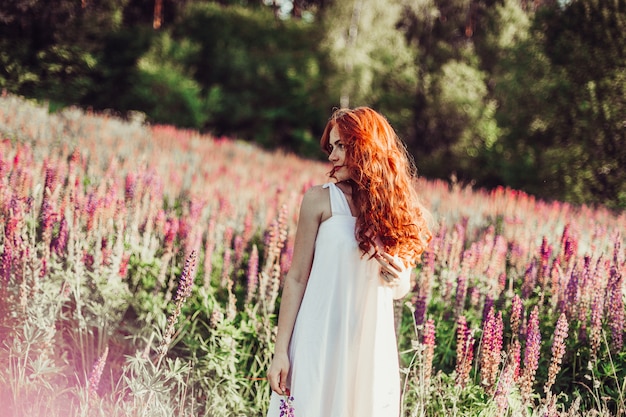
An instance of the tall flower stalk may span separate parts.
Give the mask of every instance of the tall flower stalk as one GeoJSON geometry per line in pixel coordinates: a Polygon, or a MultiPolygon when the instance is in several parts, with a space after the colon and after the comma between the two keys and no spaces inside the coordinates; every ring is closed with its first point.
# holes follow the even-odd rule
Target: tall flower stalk
{"type": "Polygon", "coordinates": [[[157,368],[167,353],[170,344],[175,333],[175,327],[181,314],[184,303],[191,294],[196,271],[197,255],[195,251],[192,251],[187,258],[179,281],[179,285],[175,297],[175,308],[173,313],[168,317],[167,328],[158,348],[157,368]]]}

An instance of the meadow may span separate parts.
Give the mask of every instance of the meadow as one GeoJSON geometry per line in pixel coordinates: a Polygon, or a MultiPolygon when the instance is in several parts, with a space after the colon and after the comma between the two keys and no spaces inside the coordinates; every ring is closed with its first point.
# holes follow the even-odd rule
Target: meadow
{"type": "MultiPolygon", "coordinates": [[[[265,373],[271,359],[281,282],[289,267],[299,204],[306,188],[326,181],[329,165],[278,151],[268,152],[244,142],[142,123],[141,117],[128,121],[71,108],[52,114],[43,106],[4,93],[0,98],[0,411],[2,417],[42,416],[263,416],[270,398],[265,373]]],[[[626,352],[624,346],[626,214],[595,207],[543,201],[513,189],[479,190],[453,183],[421,179],[415,184],[434,219],[434,238],[413,275],[413,291],[395,305],[403,385],[402,416],[626,416],[626,352]]]]}

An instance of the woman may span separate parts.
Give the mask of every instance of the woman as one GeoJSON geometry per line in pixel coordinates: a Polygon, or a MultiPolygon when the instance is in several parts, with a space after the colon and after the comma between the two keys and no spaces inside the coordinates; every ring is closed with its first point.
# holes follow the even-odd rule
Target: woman
{"type": "Polygon", "coordinates": [[[369,107],[336,110],[327,124],[320,143],[333,165],[330,175],[336,182],[313,187],[305,193],[301,206],[292,262],[283,287],[274,357],[267,374],[273,392],[267,417],[280,417],[281,402],[289,392],[295,417],[392,417],[400,415],[400,381],[396,335],[394,329],[393,299],[402,298],[410,289],[410,273],[431,237],[413,185],[414,169],[404,147],[385,118],[369,107]]]}

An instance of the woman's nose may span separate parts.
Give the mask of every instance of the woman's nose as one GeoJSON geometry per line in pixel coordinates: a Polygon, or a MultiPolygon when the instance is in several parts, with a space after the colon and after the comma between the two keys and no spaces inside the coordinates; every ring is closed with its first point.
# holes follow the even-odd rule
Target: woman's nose
{"type": "Polygon", "coordinates": [[[336,157],[334,149],[333,150],[330,154],[329,153],[328,160],[332,162],[333,161],[337,160],[337,157],[336,157]]]}

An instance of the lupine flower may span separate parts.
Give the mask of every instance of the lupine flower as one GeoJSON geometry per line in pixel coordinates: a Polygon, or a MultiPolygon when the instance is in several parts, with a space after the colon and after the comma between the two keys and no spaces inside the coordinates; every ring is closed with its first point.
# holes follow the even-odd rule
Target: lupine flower
{"type": "Polygon", "coordinates": [[[10,218],[6,221],[4,235],[4,246],[2,254],[0,256],[0,278],[6,283],[10,280],[14,257],[18,255],[17,252],[16,245],[18,237],[17,234],[18,218],[10,218]]]}
{"type": "Polygon", "coordinates": [[[487,295],[484,302],[483,306],[482,319],[482,324],[484,325],[492,311],[494,306],[494,301],[492,297],[488,295],[487,295]]]}
{"type": "Polygon", "coordinates": [[[255,243],[252,248],[248,261],[247,280],[247,286],[246,303],[250,303],[252,300],[258,286],[259,260],[258,249],[255,243]]]}
{"type": "Polygon", "coordinates": [[[424,383],[428,383],[430,379],[432,372],[432,367],[434,355],[434,351],[436,346],[435,333],[436,333],[434,320],[432,318],[427,320],[424,327],[424,331],[422,343],[425,348],[424,352],[423,371],[422,376],[423,374],[424,383]]]}
{"type": "Polygon", "coordinates": [[[526,345],[524,355],[524,367],[521,378],[521,390],[523,398],[528,401],[535,381],[535,376],[538,366],[540,354],[541,340],[541,336],[539,326],[539,313],[538,306],[535,306],[531,313],[527,329],[526,338],[526,345]]]}
{"type": "Polygon", "coordinates": [[[514,375],[516,371],[514,363],[509,363],[504,369],[497,385],[494,396],[494,400],[497,406],[498,411],[497,415],[502,416],[506,416],[509,406],[508,399],[514,384],[514,375]]]}
{"type": "Polygon", "coordinates": [[[611,330],[611,347],[615,353],[621,351],[623,344],[624,320],[624,304],[622,292],[623,282],[621,273],[615,264],[611,265],[609,280],[607,287],[607,304],[606,306],[609,326],[611,330]]]}
{"type": "Polygon", "coordinates": [[[594,295],[591,307],[590,327],[589,332],[590,351],[592,358],[595,357],[601,343],[602,331],[602,323],[604,308],[604,297],[600,291],[596,291],[594,295]]]}
{"type": "Polygon", "coordinates": [[[157,361],[158,364],[164,358],[175,331],[175,326],[181,313],[183,304],[191,294],[195,276],[196,264],[196,260],[197,256],[195,251],[192,251],[187,258],[180,278],[179,285],[174,301],[176,302],[175,309],[171,316],[168,317],[168,326],[158,349],[159,355],[157,361]]]}
{"type": "Polygon", "coordinates": [[[464,387],[469,380],[469,375],[472,367],[474,344],[474,339],[471,331],[468,327],[465,316],[461,315],[457,320],[457,345],[456,350],[457,354],[456,373],[456,380],[455,382],[457,386],[464,387]]]}
{"type": "Polygon", "coordinates": [[[107,345],[103,353],[100,357],[94,364],[88,380],[88,387],[90,396],[96,396],[102,373],[105,365],[109,350],[107,345]]]}
{"type": "Polygon", "coordinates": [[[134,199],[137,185],[137,178],[135,174],[131,172],[130,172],[126,175],[125,184],[125,198],[128,203],[134,199]]]}
{"type": "Polygon", "coordinates": [[[565,312],[570,319],[575,316],[577,312],[576,310],[578,306],[580,297],[579,284],[579,273],[576,269],[572,269],[570,275],[565,291],[565,295],[561,303],[560,311],[565,312]]]}
{"type": "Polygon", "coordinates": [[[483,334],[480,360],[481,364],[481,374],[482,378],[481,382],[486,389],[487,393],[491,394],[495,389],[495,385],[497,378],[501,359],[502,347],[502,337],[503,328],[502,315],[501,311],[496,314],[495,310],[492,306],[483,325],[483,334]]]}
{"type": "Polygon", "coordinates": [[[523,311],[523,307],[522,300],[519,295],[515,294],[512,300],[511,314],[510,323],[511,327],[512,335],[515,339],[518,336],[520,328],[520,323],[523,311]]]}
{"type": "Polygon", "coordinates": [[[280,413],[280,417],[295,417],[295,409],[293,405],[294,397],[290,395],[289,390],[280,401],[280,408],[279,406],[280,413]]]}
{"type": "Polygon", "coordinates": [[[243,258],[244,250],[245,249],[244,245],[245,243],[242,236],[237,234],[234,238],[233,247],[234,245],[234,264],[237,265],[240,263],[243,258]]]}
{"type": "Polygon", "coordinates": [[[514,371],[513,374],[513,378],[516,383],[519,379],[521,374],[521,345],[519,339],[514,339],[508,348],[508,365],[512,366],[514,371]]]}
{"type": "Polygon", "coordinates": [[[415,321],[416,325],[420,326],[424,323],[425,315],[427,307],[427,300],[425,295],[418,295],[414,303],[414,307],[415,309],[414,313],[415,321]]]}
{"type": "Polygon", "coordinates": [[[568,334],[569,327],[567,318],[565,313],[561,313],[556,325],[552,347],[552,356],[548,372],[548,379],[544,388],[545,393],[549,392],[556,379],[556,376],[560,370],[562,359],[565,353],[566,346],[564,342],[568,334]]]}
{"type": "Polygon", "coordinates": [[[526,269],[522,286],[521,290],[523,299],[527,298],[531,295],[535,288],[537,281],[537,268],[536,261],[537,260],[533,259],[526,269]]]}
{"type": "Polygon", "coordinates": [[[455,314],[458,315],[462,313],[464,309],[465,304],[465,300],[467,289],[467,278],[463,275],[459,275],[457,279],[457,285],[455,301],[455,314]]]}

